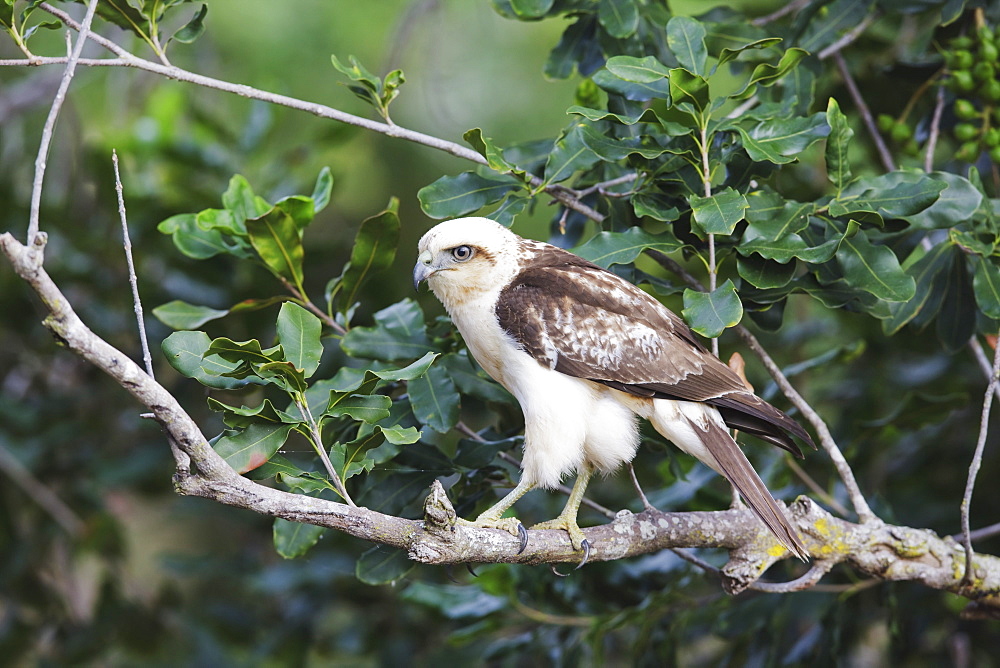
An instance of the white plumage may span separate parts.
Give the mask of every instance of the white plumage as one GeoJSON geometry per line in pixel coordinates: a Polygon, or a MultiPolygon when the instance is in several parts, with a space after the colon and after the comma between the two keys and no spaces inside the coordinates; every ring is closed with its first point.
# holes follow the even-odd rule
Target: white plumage
{"type": "Polygon", "coordinates": [[[805,558],[805,547],[728,432],[727,425],[755,434],[800,455],[788,432],[812,443],[800,425],[750,392],[740,378],[696,341],[682,320],[651,297],[618,276],[554,246],[521,238],[488,218],[463,218],[438,224],[420,239],[414,275],[415,286],[425,280],[446,308],[474,357],[487,373],[517,397],[525,416],[525,440],[522,477],[516,488],[472,524],[503,529],[525,537],[519,521],[501,515],[533,487],[553,488],[570,472],[578,475],[570,500],[559,517],[534,528],[565,528],[576,548],[590,550],[575,519],[587,482],[594,471],[609,473],[634,457],[639,441],[637,416],[647,419],[659,433],[730,480],[783,546],[805,558]]]}

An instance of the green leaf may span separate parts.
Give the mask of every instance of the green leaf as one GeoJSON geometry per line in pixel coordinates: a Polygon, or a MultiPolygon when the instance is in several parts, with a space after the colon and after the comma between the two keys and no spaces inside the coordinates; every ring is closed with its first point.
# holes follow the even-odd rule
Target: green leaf
{"type": "Polygon", "coordinates": [[[601,159],[610,162],[616,162],[623,159],[632,154],[637,154],[648,159],[656,158],[669,150],[656,145],[648,146],[643,146],[643,140],[639,137],[634,137],[619,139],[611,138],[590,125],[582,125],[581,135],[584,145],[601,159]]]}
{"type": "Polygon", "coordinates": [[[897,171],[878,176],[855,180],[842,191],[838,197],[829,204],[830,215],[838,217],[851,217],[858,218],[858,214],[865,212],[876,213],[883,218],[898,218],[907,219],[927,208],[937,200],[941,192],[947,187],[947,183],[917,172],[897,171]]]}
{"type": "Polygon", "coordinates": [[[389,396],[375,394],[368,395],[358,394],[349,394],[345,396],[339,396],[335,394],[331,398],[330,405],[322,415],[329,417],[339,417],[345,415],[357,420],[372,424],[384,419],[390,415],[390,408],[393,402],[389,396]]]}
{"type": "Polygon", "coordinates": [[[338,289],[341,293],[340,310],[344,313],[355,304],[361,287],[370,277],[389,268],[395,260],[400,232],[400,224],[398,214],[398,199],[392,198],[385,210],[363,221],[355,237],[350,259],[344,268],[338,289]]]}
{"type": "Polygon", "coordinates": [[[617,76],[606,68],[595,73],[592,77],[593,82],[606,91],[623,97],[628,100],[642,102],[654,99],[670,100],[670,84],[667,79],[661,78],[648,82],[636,82],[628,81],[617,76]]]}
{"type": "Polygon", "coordinates": [[[898,332],[903,326],[912,321],[925,320],[940,308],[941,301],[944,296],[939,284],[945,280],[957,249],[949,243],[942,243],[933,247],[905,270],[915,280],[915,292],[913,298],[902,302],[894,302],[889,304],[890,317],[882,321],[883,332],[887,335],[892,335],[898,332]]]}
{"type": "MultiPolygon", "coordinates": [[[[745,52],[751,50],[760,50],[767,49],[780,43],[783,39],[776,37],[771,37],[767,38],[763,38],[732,48],[726,47],[721,49],[718,58],[719,61],[717,67],[721,67],[727,63],[735,59],[745,52]]],[[[713,38],[718,39],[722,37],[717,31],[718,27],[713,27],[713,38]]]]}
{"type": "Polygon", "coordinates": [[[282,347],[285,359],[302,372],[305,378],[310,377],[318,368],[323,351],[321,340],[322,323],[319,318],[302,307],[292,302],[285,302],[281,307],[276,324],[277,338],[282,347]]]}
{"type": "Polygon", "coordinates": [[[507,597],[490,594],[477,587],[435,584],[429,584],[416,580],[408,586],[401,596],[404,600],[422,605],[449,619],[482,619],[507,608],[509,604],[507,597]]]}
{"type": "Polygon", "coordinates": [[[585,145],[582,136],[583,128],[588,127],[582,123],[575,123],[569,129],[565,130],[556,141],[553,150],[545,164],[544,178],[546,184],[556,183],[569,178],[574,173],[590,167],[599,160],[598,156],[585,145]]]}
{"type": "Polygon", "coordinates": [[[554,0],[510,0],[510,6],[518,17],[528,19],[539,18],[546,15],[553,5],[554,0]]]}
{"type": "Polygon", "coordinates": [[[314,212],[318,213],[327,207],[330,201],[334,181],[331,170],[328,166],[322,168],[317,178],[312,195],[312,199],[314,204],[314,212]]]}
{"type": "Polygon", "coordinates": [[[207,259],[219,254],[229,252],[230,248],[225,242],[222,233],[217,230],[204,230],[197,223],[197,216],[193,214],[179,214],[170,217],[160,223],[157,227],[159,232],[171,235],[175,246],[185,255],[194,259],[207,259]]]}
{"type": "Polygon", "coordinates": [[[255,423],[240,432],[228,433],[214,443],[213,448],[237,473],[243,474],[262,465],[283,446],[295,424],[255,423]]]}
{"type": "Polygon", "coordinates": [[[642,58],[637,58],[632,56],[620,55],[609,58],[605,65],[606,70],[623,81],[635,83],[651,83],[670,76],[671,70],[661,63],[654,56],[646,56],[642,58]]]}
{"type": "Polygon", "coordinates": [[[205,354],[216,355],[229,362],[245,362],[251,364],[264,364],[282,360],[280,349],[274,348],[264,351],[261,347],[260,342],[255,339],[239,342],[234,341],[226,337],[220,337],[212,341],[205,354]]]}
{"type": "Polygon", "coordinates": [[[208,401],[209,408],[214,411],[223,413],[223,419],[226,425],[233,429],[243,429],[253,424],[263,421],[275,423],[298,424],[303,423],[299,416],[293,416],[274,407],[270,400],[266,399],[257,406],[252,408],[242,406],[238,408],[221,402],[209,396],[208,401]]]}
{"type": "Polygon", "coordinates": [[[827,177],[836,188],[839,194],[853,176],[848,158],[848,149],[850,141],[854,134],[850,126],[847,118],[840,109],[838,104],[834,98],[829,98],[826,120],[830,128],[830,133],[827,139],[825,157],[827,172],[827,177]]]}
{"type": "MultiPolygon", "coordinates": [[[[219,227],[231,234],[246,234],[245,221],[257,218],[265,214],[272,209],[272,205],[262,198],[256,195],[246,178],[239,174],[235,174],[230,179],[227,189],[222,196],[222,204],[234,219],[231,227],[227,229],[217,224],[213,224],[205,227],[219,227]]],[[[204,227],[205,222],[201,221],[204,227]]]]}
{"type": "Polygon", "coordinates": [[[315,545],[326,530],[324,527],[276,518],[273,527],[273,540],[276,552],[285,559],[293,559],[303,556],[315,545]]]}
{"type": "Polygon", "coordinates": [[[891,302],[907,301],[915,295],[915,280],[903,271],[894,253],[887,246],[873,245],[862,230],[852,236],[845,236],[835,254],[847,281],[851,286],[869,293],[880,299],[891,302]]]}
{"type": "Polygon", "coordinates": [[[614,264],[627,264],[633,262],[645,249],[654,249],[667,254],[681,249],[684,244],[677,239],[669,229],[654,235],[638,227],[634,227],[624,232],[600,232],[578,248],[574,249],[574,253],[603,267],[607,267],[614,264]]]}
{"type": "Polygon", "coordinates": [[[458,422],[460,406],[460,398],[452,379],[443,367],[433,366],[422,376],[408,382],[409,400],[416,418],[439,433],[446,433],[458,422]]]}
{"type": "Polygon", "coordinates": [[[826,46],[833,44],[844,33],[861,24],[874,5],[873,0],[836,0],[824,4],[823,14],[815,16],[813,20],[807,23],[800,43],[803,49],[812,52],[818,52],[826,46]]]}
{"type": "Polygon", "coordinates": [[[404,427],[397,425],[387,427],[379,424],[379,428],[387,441],[395,445],[407,445],[415,443],[419,441],[422,435],[421,431],[412,426],[408,427],[404,427]]]}
{"type": "Polygon", "coordinates": [[[779,119],[760,122],[748,130],[741,127],[736,128],[743,140],[744,147],[753,161],[767,161],[777,164],[782,164],[794,161],[800,153],[813,143],[827,136],[830,130],[825,114],[817,113],[812,116],[795,118],[788,120],[779,119]]]}
{"type": "Polygon", "coordinates": [[[189,44],[193,42],[202,35],[205,29],[204,22],[208,9],[206,4],[202,4],[200,8],[188,23],[174,33],[171,39],[178,42],[189,44]]]}
{"type": "Polygon", "coordinates": [[[523,170],[519,170],[512,164],[506,160],[501,149],[495,145],[492,139],[484,136],[480,128],[473,128],[464,133],[463,138],[470,146],[486,159],[489,167],[495,171],[501,173],[515,172],[519,175],[524,174],[523,170]]]}
{"type": "Polygon", "coordinates": [[[670,97],[674,106],[686,102],[691,103],[699,111],[705,110],[709,103],[709,89],[708,82],[704,77],[681,68],[670,69],[669,80],[670,97]]]}
{"type": "Polygon", "coordinates": [[[228,310],[221,310],[190,304],[180,300],[174,300],[153,309],[152,314],[163,323],[174,330],[184,330],[196,328],[207,322],[220,318],[228,314],[228,310]]]}
{"type": "Polygon", "coordinates": [[[593,109],[575,105],[567,109],[567,114],[575,114],[580,115],[592,121],[610,120],[625,125],[633,125],[639,122],[659,122],[659,118],[656,113],[652,108],[645,108],[638,112],[632,115],[615,113],[605,110],[593,109]]]}
{"type": "Polygon", "coordinates": [[[768,63],[761,63],[756,66],[741,91],[730,97],[736,100],[747,99],[755,93],[757,85],[766,86],[773,85],[797,66],[805,57],[809,55],[807,51],[799,48],[790,48],[783,54],[776,66],[768,63]]]}
{"type": "Polygon", "coordinates": [[[171,334],[161,343],[161,348],[167,360],[173,368],[183,375],[196,380],[206,386],[218,389],[233,389],[246,386],[250,381],[222,375],[236,370],[238,363],[226,361],[214,355],[205,357],[212,342],[206,333],[199,331],[179,331],[171,334]]]}
{"type": "Polygon", "coordinates": [[[265,215],[247,221],[247,229],[252,246],[266,266],[276,275],[289,281],[299,288],[302,284],[304,251],[301,240],[301,231],[294,218],[282,208],[276,207],[265,215]]]}
{"type": "Polygon", "coordinates": [[[291,362],[283,361],[277,361],[256,365],[251,365],[252,372],[265,381],[278,386],[288,392],[304,392],[307,388],[302,370],[295,367],[291,362]]]}
{"type": "Polygon", "coordinates": [[[774,241],[781,239],[788,235],[800,232],[809,225],[809,217],[816,209],[815,203],[787,200],[772,191],[757,191],[747,196],[748,208],[746,218],[752,231],[752,238],[774,241]]]}
{"type": "Polygon", "coordinates": [[[746,197],[732,188],[728,188],[708,197],[689,195],[688,200],[692,210],[693,220],[704,234],[715,234],[728,235],[732,233],[739,222],[744,219],[745,213],[749,206],[746,197]]]}
{"type": "Polygon", "coordinates": [[[408,558],[406,551],[379,545],[368,550],[359,557],[356,563],[355,572],[357,579],[366,584],[374,586],[388,584],[394,584],[406,576],[415,566],[415,562],[408,558]]]}
{"type": "Polygon", "coordinates": [[[591,15],[582,15],[578,20],[568,26],[562,35],[556,47],[551,51],[543,69],[545,76],[554,79],[567,79],[579,65],[600,57],[599,47],[595,44],[594,35],[597,23],[596,18],[591,15]]]}
{"type": "Polygon", "coordinates": [[[683,316],[693,331],[708,338],[716,338],[727,328],[738,324],[743,314],[743,308],[732,281],[728,279],[713,292],[700,292],[685,288],[683,297],[684,303],[683,316]]]}
{"type": "Polygon", "coordinates": [[[640,191],[631,198],[632,209],[638,217],[647,217],[664,222],[671,222],[680,218],[680,210],[674,205],[674,201],[656,192],[646,191],[640,191]]]}
{"type": "Polygon", "coordinates": [[[601,0],[598,9],[598,19],[600,23],[610,35],[619,39],[625,39],[635,34],[639,23],[639,15],[638,8],[634,0],[601,0]]]}
{"type": "Polygon", "coordinates": [[[434,351],[426,335],[423,314],[418,304],[409,298],[390,306],[374,314],[376,325],[372,327],[355,327],[348,331],[340,343],[343,350],[353,357],[372,359],[393,360],[412,359],[422,355],[426,360],[426,353],[434,351]]]}
{"type": "Polygon", "coordinates": [[[509,176],[482,176],[470,170],[456,176],[443,176],[433,183],[420,189],[417,194],[423,211],[432,218],[440,219],[458,217],[475,211],[489,204],[499,201],[509,192],[522,186],[517,180],[509,176]]]}
{"type": "Polygon", "coordinates": [[[667,24],[667,45],[682,67],[696,75],[706,75],[707,52],[705,44],[706,30],[700,22],[687,16],[673,16],[667,24]]]}
{"type": "Polygon", "coordinates": [[[959,222],[971,219],[983,201],[983,195],[967,178],[948,172],[935,171],[926,175],[937,182],[944,182],[946,186],[935,201],[923,210],[907,215],[906,220],[916,227],[924,229],[941,229],[955,226],[959,222]]]}
{"type": "Polygon", "coordinates": [[[1000,270],[992,258],[978,258],[974,259],[975,269],[973,285],[976,301],[983,314],[992,319],[1000,319],[1000,270]]]}
{"type": "Polygon", "coordinates": [[[976,301],[973,287],[970,283],[970,274],[963,254],[956,254],[950,266],[943,288],[944,294],[939,315],[936,321],[936,333],[947,351],[953,353],[965,348],[975,331],[976,319],[976,301]]]}
{"type": "Polygon", "coordinates": [[[761,289],[771,289],[784,287],[789,284],[794,277],[796,270],[796,265],[793,261],[784,264],[764,259],[755,255],[745,257],[737,256],[737,270],[741,278],[761,289]]]}

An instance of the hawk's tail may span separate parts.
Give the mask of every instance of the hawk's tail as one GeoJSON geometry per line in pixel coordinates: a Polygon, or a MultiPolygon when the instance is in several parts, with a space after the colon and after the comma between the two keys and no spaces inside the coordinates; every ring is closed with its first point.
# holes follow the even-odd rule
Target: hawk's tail
{"type": "Polygon", "coordinates": [[[730,481],[753,511],[781,544],[793,554],[804,561],[808,559],[808,552],[783,510],[775,501],[740,448],[727,432],[709,420],[706,431],[691,421],[691,426],[702,438],[704,444],[718,465],[718,470],[730,481]]]}

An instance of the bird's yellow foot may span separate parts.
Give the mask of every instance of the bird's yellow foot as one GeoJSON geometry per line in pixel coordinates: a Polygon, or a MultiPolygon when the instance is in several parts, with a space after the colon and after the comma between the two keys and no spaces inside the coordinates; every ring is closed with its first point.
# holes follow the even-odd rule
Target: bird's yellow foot
{"type": "Polygon", "coordinates": [[[575,519],[567,516],[560,515],[554,519],[531,526],[532,531],[537,529],[546,530],[562,530],[566,531],[575,550],[582,550],[584,554],[580,564],[575,568],[580,568],[588,561],[591,547],[589,541],[585,538],[582,530],[575,519]]]}
{"type": "Polygon", "coordinates": [[[525,550],[528,538],[526,529],[523,525],[517,518],[509,517],[495,517],[485,513],[471,521],[458,518],[455,523],[471,527],[499,529],[508,532],[520,540],[518,554],[520,554],[525,550]]]}

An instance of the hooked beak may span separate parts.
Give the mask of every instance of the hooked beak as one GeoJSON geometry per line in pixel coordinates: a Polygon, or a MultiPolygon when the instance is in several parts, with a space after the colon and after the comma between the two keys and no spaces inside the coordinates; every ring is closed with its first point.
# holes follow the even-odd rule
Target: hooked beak
{"type": "Polygon", "coordinates": [[[424,250],[418,257],[413,272],[413,282],[415,290],[419,288],[419,285],[433,274],[435,270],[432,266],[433,260],[433,254],[428,250],[424,250]]]}

